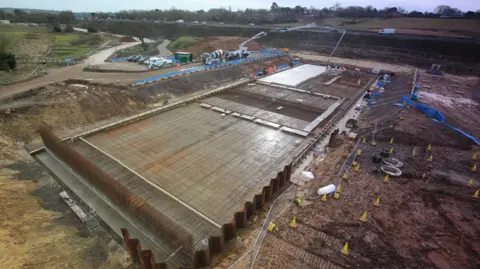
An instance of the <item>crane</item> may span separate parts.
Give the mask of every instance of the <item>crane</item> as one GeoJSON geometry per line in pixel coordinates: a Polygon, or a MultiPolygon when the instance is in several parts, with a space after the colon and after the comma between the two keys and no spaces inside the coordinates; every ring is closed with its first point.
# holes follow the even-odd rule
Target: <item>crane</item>
{"type": "Polygon", "coordinates": [[[311,23],[309,24],[305,24],[307,25],[293,27],[287,28],[280,28],[274,29],[270,32],[289,32],[293,30],[297,30],[307,28],[311,28],[316,26],[316,24],[315,23],[311,23]]]}
{"type": "Polygon", "coordinates": [[[247,40],[243,42],[239,45],[239,50],[237,51],[243,54],[247,52],[248,51],[248,47],[245,47],[246,44],[251,41],[265,36],[268,34],[266,32],[262,31],[253,36],[247,40]]]}

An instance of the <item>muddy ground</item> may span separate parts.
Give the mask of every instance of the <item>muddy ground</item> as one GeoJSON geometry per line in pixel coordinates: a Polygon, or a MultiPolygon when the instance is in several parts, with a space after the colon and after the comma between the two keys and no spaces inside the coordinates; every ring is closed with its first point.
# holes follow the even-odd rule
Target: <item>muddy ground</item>
{"type": "MultiPolygon", "coordinates": [[[[240,44],[248,39],[243,37],[233,36],[218,36],[214,37],[210,37],[204,38],[195,43],[194,45],[177,50],[180,51],[186,51],[194,54],[194,57],[199,57],[203,53],[210,53],[214,51],[219,49],[231,51],[239,49],[239,44],[240,44]]],[[[253,51],[257,51],[260,49],[261,45],[255,41],[250,41],[245,45],[249,50],[253,51]]]]}
{"type": "Polygon", "coordinates": [[[359,91],[359,89],[363,89],[367,84],[367,83],[371,83],[373,78],[375,78],[375,74],[357,73],[352,73],[344,73],[342,76],[329,86],[324,85],[324,83],[336,77],[335,76],[323,75],[315,79],[309,80],[299,85],[298,88],[302,89],[321,93],[345,98],[349,99],[350,97],[355,96],[359,91]]]}
{"type": "Polygon", "coordinates": [[[195,73],[190,75],[162,82],[149,85],[139,88],[138,93],[141,98],[148,100],[155,96],[166,94],[169,96],[179,96],[201,90],[213,89],[223,84],[234,81],[242,77],[246,78],[250,72],[259,72],[266,68],[273,66],[292,62],[291,58],[287,56],[263,61],[258,61],[247,64],[230,67],[211,71],[195,73]]]}
{"type": "MultiPolygon", "coordinates": [[[[367,135],[367,144],[361,144],[362,153],[355,160],[360,163],[360,170],[354,173],[351,163],[347,163],[349,179],[342,181],[340,198],[336,200],[330,197],[323,203],[315,193],[318,188],[339,180],[338,174],[344,161],[351,152],[356,142],[339,137],[324,160],[317,160],[315,175],[319,179],[311,182],[306,191],[307,205],[290,209],[277,223],[279,230],[269,234],[257,260],[258,268],[470,268],[479,268],[480,246],[475,238],[480,238],[480,201],[471,197],[479,184],[479,173],[470,171],[475,162],[471,158],[474,152],[480,153],[480,149],[463,136],[446,128],[426,117],[414,108],[405,109],[403,113],[396,113],[398,108],[392,105],[396,95],[409,92],[408,79],[395,76],[383,95],[376,100],[378,105],[367,108],[360,117],[360,133],[369,134],[375,121],[380,118],[379,125],[386,129],[378,132],[376,147],[370,144],[371,136],[367,135]],[[388,183],[383,182],[385,174],[377,171],[378,166],[372,162],[372,155],[383,149],[388,149],[394,147],[393,156],[404,163],[403,176],[391,177],[388,183]],[[347,241],[350,246],[350,256],[343,255],[339,252],[347,241]],[[294,230],[288,226],[294,216],[297,220],[298,227],[294,230]],[[367,209],[367,222],[363,223],[359,219],[367,209]],[[466,187],[470,178],[474,179],[474,187],[466,187]],[[380,207],[374,206],[375,200],[380,196],[380,207]],[[430,141],[432,145],[432,152],[425,151],[430,141]],[[388,143],[393,136],[393,145],[388,143]],[[427,160],[432,155],[432,161],[427,160]]],[[[463,117],[464,122],[451,120],[460,128],[475,124],[476,117],[468,118],[463,117]]],[[[461,117],[461,109],[442,110],[448,120],[454,116],[461,117]]],[[[449,85],[452,81],[444,81],[442,85],[449,85]]],[[[430,103],[424,97],[421,102],[430,103]]]]}

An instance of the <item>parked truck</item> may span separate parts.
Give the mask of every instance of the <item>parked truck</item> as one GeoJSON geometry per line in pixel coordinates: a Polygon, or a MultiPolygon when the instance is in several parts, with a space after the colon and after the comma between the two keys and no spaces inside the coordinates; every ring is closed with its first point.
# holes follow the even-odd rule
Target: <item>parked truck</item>
{"type": "Polygon", "coordinates": [[[378,33],[382,35],[394,35],[396,31],[396,29],[387,28],[380,30],[378,33]]]}

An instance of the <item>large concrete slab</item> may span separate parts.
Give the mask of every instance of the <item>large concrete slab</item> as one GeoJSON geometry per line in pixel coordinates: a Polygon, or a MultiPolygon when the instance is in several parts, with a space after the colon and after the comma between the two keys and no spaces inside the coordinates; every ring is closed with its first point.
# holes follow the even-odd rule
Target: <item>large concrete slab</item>
{"type": "Polygon", "coordinates": [[[318,76],[326,71],[326,67],[317,65],[304,64],[288,70],[260,79],[260,81],[269,83],[273,83],[291,86],[296,86],[305,81],[311,78],[318,76]]]}

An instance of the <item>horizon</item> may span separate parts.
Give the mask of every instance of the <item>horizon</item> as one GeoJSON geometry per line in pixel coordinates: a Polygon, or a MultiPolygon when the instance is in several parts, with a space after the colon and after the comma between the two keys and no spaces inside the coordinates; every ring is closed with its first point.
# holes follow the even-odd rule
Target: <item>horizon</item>
{"type": "MultiPolygon", "coordinates": [[[[231,7],[232,11],[243,10],[248,8],[255,9],[270,9],[271,4],[275,1],[255,1],[248,0],[241,3],[235,2],[235,5],[230,5],[223,1],[216,0],[205,2],[198,0],[187,0],[175,5],[170,5],[158,6],[157,2],[152,0],[144,0],[128,1],[120,3],[111,4],[94,0],[87,0],[72,3],[68,1],[52,0],[45,0],[41,2],[37,0],[23,0],[20,4],[12,0],[1,0],[6,5],[0,8],[26,9],[33,9],[58,11],[69,10],[76,13],[87,12],[87,13],[94,12],[113,13],[125,10],[155,10],[153,9],[168,10],[174,8],[182,10],[196,11],[201,9],[206,10],[223,7],[227,9],[231,7]]],[[[440,5],[448,5],[453,8],[457,8],[463,12],[471,11],[475,11],[480,8],[475,0],[465,0],[459,3],[451,0],[439,2],[428,0],[420,3],[410,0],[405,1],[389,0],[379,2],[375,1],[349,0],[340,3],[342,7],[353,6],[360,6],[365,7],[369,5],[380,10],[386,7],[400,7],[404,8],[408,11],[433,12],[436,7],[440,5]]],[[[300,3],[297,1],[276,1],[279,6],[292,8],[298,5],[309,8],[312,7],[319,9],[335,5],[338,1],[334,0],[325,1],[323,6],[314,5],[315,1],[307,0],[300,3]]]]}

